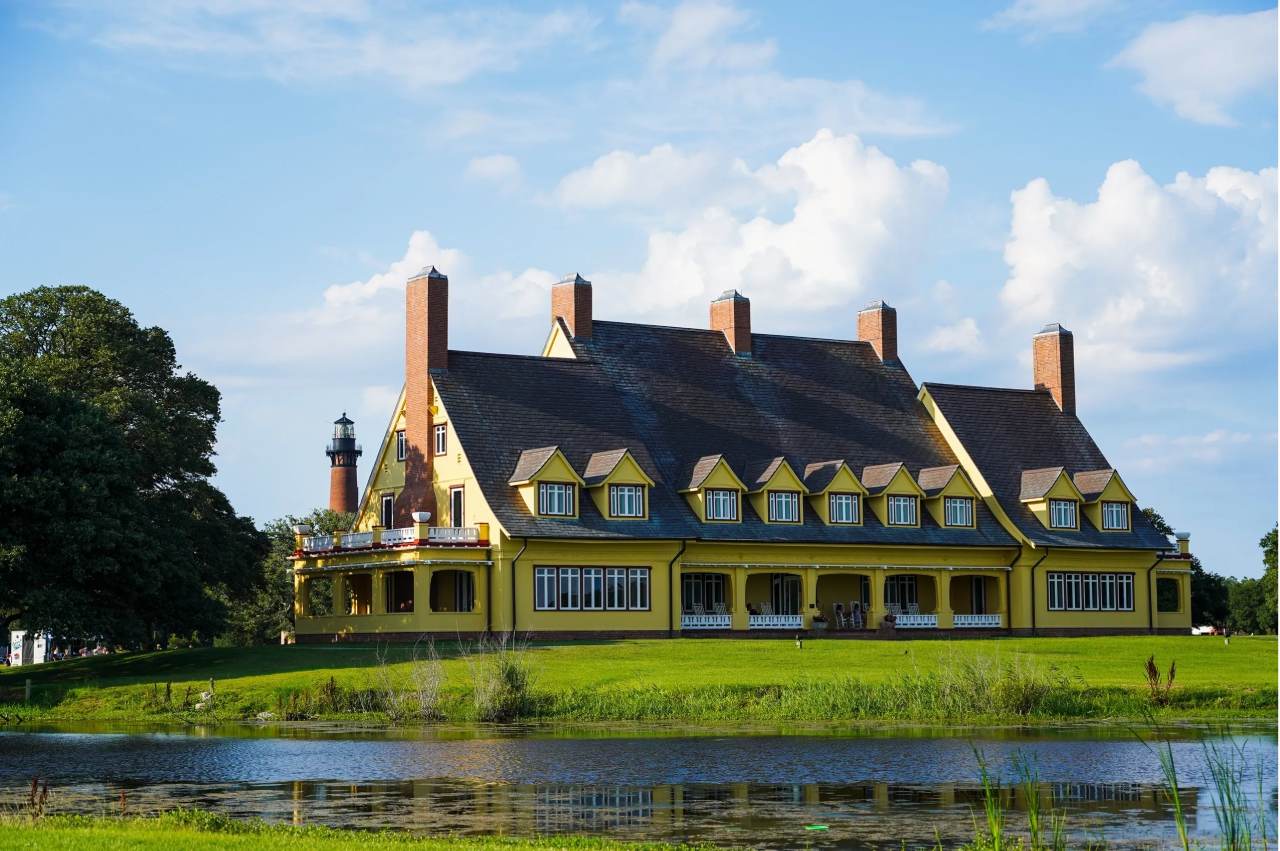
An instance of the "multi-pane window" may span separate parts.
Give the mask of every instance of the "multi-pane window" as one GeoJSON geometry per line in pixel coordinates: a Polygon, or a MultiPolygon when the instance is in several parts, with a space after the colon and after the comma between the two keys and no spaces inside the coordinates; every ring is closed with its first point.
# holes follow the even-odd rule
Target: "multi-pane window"
{"type": "Polygon", "coordinates": [[[768,513],[770,522],[800,522],[799,503],[799,493],[792,491],[769,491],[768,496],[768,513]]]}
{"type": "Polygon", "coordinates": [[[830,522],[834,524],[853,524],[858,522],[859,495],[851,493],[830,493],[829,498],[829,512],[830,522]]]}
{"type": "Polygon", "coordinates": [[[650,606],[650,568],[550,567],[536,567],[534,577],[535,610],[647,610],[650,606]]]}
{"type": "Polygon", "coordinates": [[[1103,611],[1134,611],[1134,573],[1103,573],[1049,572],[1047,576],[1048,582],[1048,608],[1053,611],[1068,610],[1103,611]]]}
{"type": "Polygon", "coordinates": [[[708,489],[705,494],[706,500],[706,520],[737,521],[738,513],[738,491],[730,489],[708,489]]]}
{"type": "Polygon", "coordinates": [[[433,429],[433,447],[435,456],[440,456],[446,454],[447,450],[447,424],[436,424],[433,429]]]}
{"type": "Polygon", "coordinates": [[[644,487],[640,485],[609,485],[609,509],[611,517],[636,518],[644,516],[644,487]]]}
{"type": "Polygon", "coordinates": [[[944,497],[944,515],[945,525],[969,527],[974,525],[973,514],[974,506],[973,499],[968,497],[944,497]]]}
{"type": "Polygon", "coordinates": [[[1076,528],[1076,500],[1062,500],[1054,499],[1049,501],[1050,525],[1053,528],[1072,529],[1076,528]]]}
{"type": "Polygon", "coordinates": [[[394,495],[389,493],[381,495],[380,506],[380,521],[383,528],[393,528],[394,524],[394,495]]]}
{"type": "Polygon", "coordinates": [[[1129,507],[1127,502],[1103,502],[1102,507],[1103,530],[1125,530],[1129,528],[1129,507]]]}
{"type": "Polygon", "coordinates": [[[897,575],[887,577],[885,581],[885,603],[889,606],[895,606],[901,609],[918,603],[918,595],[917,578],[913,575],[897,575]]]}
{"type": "Polygon", "coordinates": [[[917,509],[917,498],[912,496],[888,496],[888,519],[890,525],[903,525],[912,526],[916,525],[917,509]]]}
{"type": "Polygon", "coordinates": [[[407,456],[407,444],[406,433],[403,429],[396,432],[396,457],[398,461],[404,461],[407,456]]]}
{"type": "Polygon", "coordinates": [[[569,483],[555,483],[541,482],[538,487],[539,501],[539,514],[549,516],[572,516],[575,512],[574,506],[576,485],[569,483]]]}

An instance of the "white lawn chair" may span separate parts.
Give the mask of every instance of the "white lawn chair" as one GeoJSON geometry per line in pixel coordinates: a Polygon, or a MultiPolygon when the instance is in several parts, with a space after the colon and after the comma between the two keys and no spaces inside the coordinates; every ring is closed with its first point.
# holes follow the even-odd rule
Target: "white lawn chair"
{"type": "Polygon", "coordinates": [[[919,609],[918,603],[909,603],[907,607],[907,613],[911,615],[916,615],[920,614],[919,609]]]}
{"type": "Polygon", "coordinates": [[[696,603],[692,604],[692,614],[698,615],[702,615],[706,614],[704,607],[701,603],[696,603]]]}
{"type": "Polygon", "coordinates": [[[772,616],[774,613],[771,602],[762,602],[760,605],[760,614],[767,616],[772,616]]]}
{"type": "Polygon", "coordinates": [[[838,629],[845,629],[849,627],[849,618],[841,603],[835,603],[833,609],[834,620],[838,629]]]}
{"type": "Polygon", "coordinates": [[[864,627],[865,623],[864,614],[860,603],[855,602],[851,602],[849,612],[850,627],[854,629],[860,629],[864,627]]]}
{"type": "Polygon", "coordinates": [[[721,601],[714,604],[713,610],[714,614],[724,616],[728,614],[725,603],[721,601]]]}

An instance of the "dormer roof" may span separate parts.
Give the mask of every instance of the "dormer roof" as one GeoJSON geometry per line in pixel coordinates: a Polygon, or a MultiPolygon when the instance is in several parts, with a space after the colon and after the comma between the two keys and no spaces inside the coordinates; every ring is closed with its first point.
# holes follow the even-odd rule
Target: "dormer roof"
{"type": "Polygon", "coordinates": [[[870,494],[876,495],[885,489],[893,480],[900,470],[904,469],[904,462],[892,462],[865,467],[859,479],[870,494]]]}
{"type": "Polygon", "coordinates": [[[960,469],[959,465],[954,464],[921,469],[917,477],[917,483],[927,496],[935,496],[947,486],[960,469]]]}
{"type": "Polygon", "coordinates": [[[1020,499],[1024,501],[1043,499],[1061,477],[1067,474],[1064,467],[1058,466],[1022,471],[1020,499]]]}
{"type": "Polygon", "coordinates": [[[582,480],[563,454],[558,446],[549,446],[521,451],[512,474],[508,481],[508,485],[517,485],[526,484],[536,478],[552,459],[558,455],[563,459],[564,466],[574,479],[581,485],[582,480]]]}
{"type": "Polygon", "coordinates": [[[1091,502],[1100,496],[1116,475],[1116,470],[1108,468],[1099,470],[1080,472],[1075,473],[1073,477],[1073,483],[1080,492],[1085,501],[1091,502]]]}
{"type": "Polygon", "coordinates": [[[828,487],[838,474],[842,467],[848,467],[844,460],[834,460],[807,464],[802,479],[811,493],[820,493],[828,487]]]}
{"type": "Polygon", "coordinates": [[[588,460],[583,475],[584,483],[589,487],[600,483],[610,475],[627,454],[628,450],[624,448],[593,453],[588,460]]]}

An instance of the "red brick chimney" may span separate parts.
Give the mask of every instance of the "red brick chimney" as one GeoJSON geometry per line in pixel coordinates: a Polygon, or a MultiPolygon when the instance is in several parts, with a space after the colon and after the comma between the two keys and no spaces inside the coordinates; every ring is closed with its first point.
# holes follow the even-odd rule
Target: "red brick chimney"
{"type": "Polygon", "coordinates": [[[750,301],[736,290],[730,289],[723,292],[710,304],[710,330],[723,332],[736,355],[750,358],[752,350],[750,306],[750,301]]]}
{"type": "Polygon", "coordinates": [[[448,368],[448,277],[431,266],[426,268],[406,282],[405,384],[405,428],[406,436],[405,483],[395,506],[396,526],[403,527],[410,525],[412,511],[430,511],[434,521],[437,517],[432,472],[432,410],[434,399],[430,374],[448,368]]]}
{"type": "Polygon", "coordinates": [[[592,335],[592,292],[591,283],[575,273],[567,276],[553,286],[551,303],[553,323],[558,317],[564,320],[572,337],[576,339],[590,339],[592,335]]]}
{"type": "Polygon", "coordinates": [[[870,342],[881,362],[898,361],[898,356],[896,310],[881,300],[875,300],[858,313],[857,320],[858,340],[870,342]]]}
{"type": "Polygon", "coordinates": [[[1045,326],[1033,338],[1033,377],[1035,390],[1048,390],[1063,413],[1076,414],[1076,393],[1074,373],[1074,349],[1072,333],[1056,322],[1045,326]]]}

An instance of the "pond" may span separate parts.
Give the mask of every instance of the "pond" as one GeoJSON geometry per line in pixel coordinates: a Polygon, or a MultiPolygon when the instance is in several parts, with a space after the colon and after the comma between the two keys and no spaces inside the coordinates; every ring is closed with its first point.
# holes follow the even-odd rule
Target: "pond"
{"type": "MultiPolygon", "coordinates": [[[[54,811],[100,813],[126,807],[132,814],[183,805],[288,823],[472,834],[591,833],[631,839],[700,840],[765,848],[852,848],[951,845],[970,839],[983,808],[977,754],[1009,783],[1015,756],[1024,758],[1039,771],[1039,800],[1063,810],[1073,844],[1099,839],[1120,845],[1168,845],[1176,840],[1172,805],[1163,791],[1158,755],[1127,728],[939,730],[918,728],[862,730],[735,728],[731,734],[711,729],[644,728],[480,727],[383,730],[311,725],[247,726],[156,730],[80,726],[0,731],[0,805],[17,804],[35,776],[48,781],[54,811]]],[[[1275,826],[1276,742],[1273,728],[1236,729],[1231,735],[1185,725],[1170,734],[1189,826],[1202,838],[1218,833],[1205,750],[1215,748],[1233,758],[1253,802],[1265,794],[1275,826]]],[[[1027,801],[1022,791],[1004,793],[1012,829],[1025,831],[1027,801]]]]}

